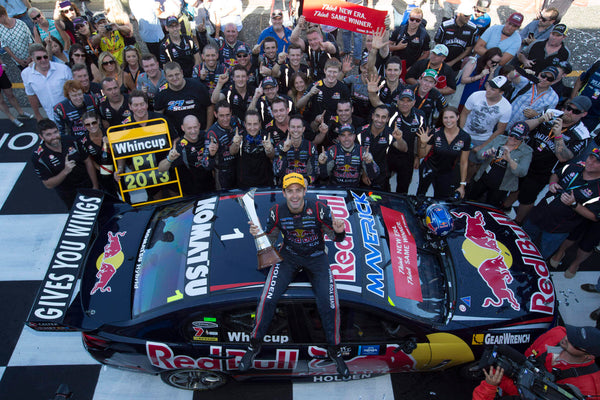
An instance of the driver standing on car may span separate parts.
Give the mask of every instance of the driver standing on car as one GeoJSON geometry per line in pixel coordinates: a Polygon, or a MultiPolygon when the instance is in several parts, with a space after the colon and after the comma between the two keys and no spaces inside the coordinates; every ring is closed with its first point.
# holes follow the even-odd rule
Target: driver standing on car
{"type": "MultiPolygon", "coordinates": [[[[578,327],[567,325],[565,327],[559,326],[552,329],[538,337],[532,345],[526,350],[525,355],[539,358],[547,370],[552,372],[556,378],[555,382],[559,384],[569,384],[577,387],[584,396],[594,398],[600,393],[600,372],[595,362],[595,358],[600,356],[600,330],[594,327],[578,327]]],[[[518,391],[511,379],[503,376],[504,370],[499,368],[490,367],[490,372],[484,370],[486,378],[473,392],[473,400],[493,400],[500,388],[504,396],[518,396],[518,391]]]]}
{"type": "MultiPolygon", "coordinates": [[[[274,315],[277,303],[298,271],[303,268],[308,272],[316,299],[317,306],[325,332],[328,345],[328,355],[336,364],[337,370],[345,379],[351,375],[339,349],[340,337],[340,317],[337,292],[325,249],[324,232],[335,242],[341,242],[345,237],[345,228],[344,221],[333,217],[327,205],[319,201],[305,200],[307,185],[303,175],[296,173],[289,173],[283,177],[283,195],[286,201],[273,206],[270,210],[265,232],[273,244],[281,233],[283,237],[283,244],[279,252],[284,261],[270,268],[257,308],[254,329],[251,335],[250,344],[239,365],[239,370],[243,372],[249,369],[260,350],[263,338],[274,315]]],[[[250,233],[256,237],[259,233],[259,228],[250,222],[250,233]]]]}

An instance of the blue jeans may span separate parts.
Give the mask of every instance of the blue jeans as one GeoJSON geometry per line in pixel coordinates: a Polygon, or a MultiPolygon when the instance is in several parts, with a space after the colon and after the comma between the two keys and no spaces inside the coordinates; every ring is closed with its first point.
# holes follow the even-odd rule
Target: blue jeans
{"type": "Polygon", "coordinates": [[[345,53],[349,54],[352,47],[352,43],[354,44],[352,52],[352,56],[354,60],[361,61],[362,47],[362,34],[346,30],[342,30],[343,48],[345,53]]]}
{"type": "Polygon", "coordinates": [[[569,234],[568,232],[562,233],[550,233],[544,231],[536,225],[532,223],[530,218],[527,218],[523,224],[523,228],[540,251],[545,260],[552,256],[559,247],[562,242],[567,238],[569,234]]]}

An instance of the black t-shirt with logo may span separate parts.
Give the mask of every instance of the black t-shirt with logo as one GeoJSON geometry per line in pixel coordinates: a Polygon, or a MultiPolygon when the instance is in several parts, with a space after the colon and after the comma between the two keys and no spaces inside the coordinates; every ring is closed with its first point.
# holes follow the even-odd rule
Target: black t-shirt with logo
{"type": "Polygon", "coordinates": [[[194,79],[189,79],[185,78],[186,84],[181,90],[175,91],[169,88],[167,82],[160,90],[155,99],[155,110],[163,110],[164,115],[171,120],[172,124],[178,129],[181,127],[184,117],[190,114],[196,115],[200,123],[201,129],[206,129],[207,118],[206,109],[211,105],[209,93],[205,85],[194,79]]]}
{"type": "Polygon", "coordinates": [[[424,157],[424,165],[434,171],[439,171],[443,173],[451,171],[460,159],[462,152],[466,151],[469,152],[471,147],[471,137],[464,130],[460,129],[458,134],[449,144],[446,138],[443,128],[437,128],[434,132],[428,144],[432,145],[430,152],[424,157]]]}
{"type": "Polygon", "coordinates": [[[317,86],[321,92],[311,98],[311,110],[314,116],[322,113],[324,111],[328,111],[332,115],[336,114],[337,110],[337,103],[342,99],[346,100],[350,99],[350,91],[347,85],[340,81],[339,81],[331,88],[327,86],[322,81],[318,81],[313,84],[317,86]]]}

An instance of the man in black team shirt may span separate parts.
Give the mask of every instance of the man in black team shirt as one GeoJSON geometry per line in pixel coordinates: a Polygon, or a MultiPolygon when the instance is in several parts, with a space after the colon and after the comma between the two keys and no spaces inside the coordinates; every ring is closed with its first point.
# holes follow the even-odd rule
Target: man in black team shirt
{"type": "MultiPolygon", "coordinates": [[[[250,343],[239,365],[240,372],[245,372],[253,366],[254,359],[260,350],[262,341],[272,319],[279,299],[284,293],[298,271],[303,268],[308,271],[328,345],[328,355],[336,362],[337,372],[347,379],[350,373],[339,348],[340,341],[339,308],[337,293],[333,276],[325,249],[324,233],[335,242],[342,242],[345,237],[345,226],[343,221],[332,216],[328,206],[320,201],[310,201],[305,199],[306,191],[306,182],[303,176],[297,173],[290,173],[283,178],[283,195],[286,201],[271,207],[265,231],[273,244],[282,233],[283,244],[279,252],[284,261],[271,267],[256,311],[255,326],[251,334],[250,343]]],[[[260,233],[260,229],[250,222],[250,233],[255,237],[260,233]]]]}
{"type": "Polygon", "coordinates": [[[113,78],[105,78],[102,82],[102,88],[104,95],[99,103],[99,109],[104,128],[121,124],[123,120],[131,115],[128,105],[128,96],[121,93],[117,81],[113,78]]]}
{"type": "Polygon", "coordinates": [[[207,87],[195,79],[184,78],[181,66],[175,62],[170,62],[164,65],[164,70],[166,77],[168,83],[162,87],[156,96],[154,106],[155,110],[161,112],[177,127],[181,127],[184,117],[190,114],[196,115],[200,123],[200,129],[206,129],[207,123],[212,121],[212,116],[208,117],[208,111],[211,104],[207,87]]]}
{"type": "Polygon", "coordinates": [[[80,142],[69,136],[61,136],[55,123],[48,119],[41,119],[38,124],[40,138],[42,142],[32,154],[32,163],[36,173],[46,188],[55,190],[68,208],[72,206],[78,189],[91,187],[98,189],[98,182],[95,168],[91,159],[80,142]]]}

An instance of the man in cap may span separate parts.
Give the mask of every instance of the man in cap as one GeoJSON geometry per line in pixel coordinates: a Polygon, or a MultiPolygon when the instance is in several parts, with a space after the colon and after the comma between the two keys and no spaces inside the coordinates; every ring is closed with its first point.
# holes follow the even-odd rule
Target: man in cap
{"type": "MultiPolygon", "coordinates": [[[[337,370],[345,379],[351,375],[339,349],[340,339],[340,314],[337,291],[325,248],[324,234],[337,243],[345,239],[345,225],[343,220],[335,218],[326,204],[318,200],[314,201],[305,199],[307,187],[305,179],[301,174],[291,173],[284,176],[282,185],[285,202],[277,204],[270,209],[265,231],[271,243],[275,243],[281,234],[283,238],[283,243],[279,251],[284,261],[270,268],[256,312],[255,325],[250,338],[250,344],[240,362],[239,369],[244,372],[253,367],[254,359],[260,350],[263,338],[275,313],[277,302],[300,269],[306,269],[314,291],[317,306],[325,333],[328,346],[328,354],[336,364],[337,370]]],[[[255,237],[262,233],[258,227],[250,222],[250,233],[255,237]]]]}
{"type": "Polygon", "coordinates": [[[123,50],[125,46],[125,39],[131,36],[133,32],[129,26],[109,22],[103,13],[97,13],[92,17],[97,30],[97,34],[91,38],[91,42],[96,48],[100,48],[102,52],[107,51],[111,53],[115,58],[120,66],[123,62],[123,50]]]}
{"type": "MultiPolygon", "coordinates": [[[[591,104],[589,98],[578,96],[565,105],[563,114],[558,118],[553,111],[549,111],[540,117],[526,121],[531,130],[529,144],[534,151],[532,159],[527,175],[520,180],[518,197],[520,205],[517,210],[515,221],[521,224],[531,210],[538,195],[550,180],[553,170],[557,171],[581,151],[585,148],[590,137],[589,132],[581,120],[585,115],[591,104]]],[[[505,205],[510,201],[506,200],[505,205]]]]}
{"type": "Polygon", "coordinates": [[[437,74],[436,88],[444,95],[448,95],[453,94],[456,90],[455,74],[451,66],[445,63],[446,58],[449,54],[448,49],[444,44],[438,44],[431,50],[429,58],[417,61],[408,71],[406,77],[406,82],[411,85],[417,84],[417,79],[427,70],[434,70],[437,74]]]}
{"type": "Polygon", "coordinates": [[[486,146],[498,136],[505,132],[507,123],[511,115],[511,106],[507,99],[502,96],[509,84],[507,78],[503,76],[498,76],[486,82],[485,90],[475,92],[469,96],[461,113],[460,124],[463,130],[471,136],[471,142],[473,146],[469,164],[469,168],[467,176],[467,182],[471,178],[480,164],[476,156],[480,149],[486,146]]]}
{"type": "Polygon", "coordinates": [[[250,105],[248,107],[249,110],[256,110],[260,113],[262,121],[271,121],[274,117],[272,106],[272,102],[278,98],[282,99],[286,102],[288,111],[290,114],[295,113],[295,108],[292,100],[286,95],[278,95],[278,83],[275,78],[268,76],[263,79],[261,86],[256,89],[250,105]]]}
{"type": "Polygon", "coordinates": [[[525,176],[530,164],[533,150],[524,141],[528,139],[529,128],[527,124],[521,121],[516,123],[510,130],[506,136],[500,135],[491,140],[476,153],[477,160],[482,162],[472,182],[467,185],[467,198],[478,202],[483,196],[483,202],[499,208],[509,192],[518,190],[519,178],[525,176]]]}
{"type": "Polygon", "coordinates": [[[583,121],[587,128],[592,132],[596,127],[600,121],[600,59],[595,62],[583,73],[578,77],[575,83],[570,97],[573,98],[578,95],[582,95],[588,97],[591,101],[591,107],[583,121]]]}
{"type": "Polygon", "coordinates": [[[476,42],[482,34],[488,29],[491,24],[491,18],[488,12],[491,4],[491,0],[478,0],[474,7],[473,14],[469,20],[477,26],[476,38],[476,42]]]}
{"type": "Polygon", "coordinates": [[[518,52],[521,46],[521,37],[517,31],[522,24],[524,18],[522,14],[515,12],[509,16],[504,25],[496,25],[492,26],[485,31],[478,40],[474,47],[474,51],[478,56],[483,56],[487,50],[495,47],[499,47],[503,54],[499,64],[504,65],[510,61],[518,52]]]}
{"type": "MultiPolygon", "coordinates": [[[[567,325],[553,328],[540,336],[536,340],[525,352],[525,356],[533,356],[541,361],[547,370],[552,372],[556,379],[556,384],[569,384],[577,387],[583,396],[593,398],[600,393],[600,372],[595,364],[595,358],[600,356],[600,330],[594,327],[578,327],[567,325]]],[[[473,392],[473,400],[491,400],[495,398],[499,386],[505,396],[515,396],[519,393],[512,380],[504,376],[504,369],[491,367],[489,372],[484,370],[486,378],[473,392]]]]}
{"type": "Polygon", "coordinates": [[[195,65],[201,65],[201,59],[198,48],[191,37],[181,33],[181,26],[177,17],[169,16],[166,20],[166,28],[168,35],[161,41],[160,48],[160,61],[162,65],[173,61],[179,63],[181,67],[185,78],[191,78],[193,71],[195,65]]]}
{"type": "Polygon", "coordinates": [[[535,77],[531,78],[538,82],[533,83],[521,75],[512,81],[515,87],[510,100],[512,107],[511,117],[508,124],[509,127],[518,121],[526,119],[531,119],[540,116],[547,110],[551,108],[555,108],[559,100],[558,95],[551,87],[553,83],[557,80],[559,72],[557,68],[553,66],[548,66],[535,77]]]}
{"type": "Polygon", "coordinates": [[[259,75],[258,66],[259,63],[258,56],[254,56],[249,46],[245,44],[238,47],[236,56],[237,60],[237,64],[245,68],[248,74],[248,82],[256,87],[258,87],[260,83],[258,76],[259,75]]]}
{"type": "Polygon", "coordinates": [[[272,25],[264,29],[260,34],[257,42],[260,43],[268,36],[275,38],[277,42],[277,52],[287,52],[288,48],[291,43],[290,37],[292,32],[289,28],[283,26],[283,11],[280,9],[274,9],[271,14],[271,23],[272,25]]]}
{"type": "Polygon", "coordinates": [[[459,6],[456,12],[454,19],[447,20],[441,23],[434,39],[436,43],[445,45],[448,50],[448,54],[446,58],[446,63],[456,71],[460,70],[463,58],[469,56],[475,43],[475,36],[477,32],[477,26],[468,20],[473,13],[473,8],[470,4],[462,2],[459,6]]]}
{"type": "Polygon", "coordinates": [[[553,28],[549,38],[543,41],[538,41],[531,45],[527,52],[522,52],[518,54],[518,58],[525,69],[532,70],[536,74],[548,67],[562,61],[568,61],[571,52],[565,47],[564,40],[568,30],[565,24],[557,24],[553,28]]]}

